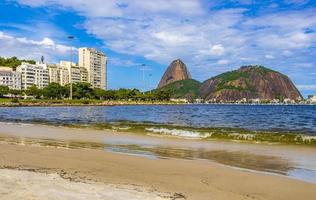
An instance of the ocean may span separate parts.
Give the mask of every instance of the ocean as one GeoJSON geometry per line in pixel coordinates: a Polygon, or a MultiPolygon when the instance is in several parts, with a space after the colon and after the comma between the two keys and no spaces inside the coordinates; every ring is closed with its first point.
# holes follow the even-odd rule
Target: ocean
{"type": "Polygon", "coordinates": [[[44,107],[4,107],[0,108],[0,121],[5,122],[23,122],[27,123],[38,122],[56,124],[97,124],[119,122],[125,122],[150,123],[174,126],[181,126],[197,128],[235,128],[256,131],[269,131],[285,133],[300,133],[310,135],[316,135],[316,106],[302,105],[138,105],[130,106],[100,106],[44,107]]]}

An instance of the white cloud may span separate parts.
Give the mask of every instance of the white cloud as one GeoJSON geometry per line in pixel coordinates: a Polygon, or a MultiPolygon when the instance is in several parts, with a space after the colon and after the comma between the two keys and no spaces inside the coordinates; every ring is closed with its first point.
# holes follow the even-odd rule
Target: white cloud
{"type": "Polygon", "coordinates": [[[220,56],[224,54],[225,50],[225,48],[220,44],[215,45],[211,46],[210,50],[210,54],[213,55],[220,56]]]}
{"type": "Polygon", "coordinates": [[[122,15],[121,11],[116,0],[88,0],[90,1],[84,0],[18,0],[18,2],[24,5],[31,6],[31,7],[52,6],[58,6],[62,9],[71,9],[78,12],[82,15],[84,16],[95,17],[117,17],[122,15]]]}
{"type": "MultiPolygon", "coordinates": [[[[190,66],[194,76],[196,71],[201,78],[208,78],[211,74],[203,73],[206,69],[213,73],[227,70],[225,65],[237,66],[248,64],[262,64],[280,69],[284,72],[290,72],[295,75],[303,75],[303,71],[294,71],[303,68],[294,63],[311,63],[315,66],[315,61],[310,58],[315,55],[316,37],[316,9],[293,10],[270,12],[258,12],[254,15],[249,16],[249,10],[242,8],[222,8],[218,10],[211,9],[209,6],[217,3],[198,0],[117,0],[89,0],[70,0],[66,1],[58,0],[19,0],[21,4],[35,7],[44,6],[53,6],[62,9],[70,9],[83,16],[85,20],[81,26],[90,34],[103,41],[105,46],[113,51],[123,54],[142,56],[147,59],[165,64],[176,58],[183,58],[190,66]]],[[[261,1],[237,0],[232,1],[238,1],[242,4],[257,3],[261,1]]],[[[288,0],[288,3],[299,3],[305,0],[288,0]]],[[[53,44],[46,40],[47,44],[53,44]]],[[[312,66],[310,70],[316,70],[312,66]]],[[[280,8],[270,8],[276,10],[280,8]]]]}
{"type": "Polygon", "coordinates": [[[161,32],[155,33],[153,35],[154,38],[156,38],[162,42],[168,45],[180,45],[184,43],[189,41],[190,39],[189,37],[182,35],[178,33],[174,33],[162,31],[161,32]]]}
{"type": "Polygon", "coordinates": [[[264,56],[266,57],[264,58],[269,59],[274,59],[274,56],[270,54],[268,54],[264,56]]]}
{"type": "Polygon", "coordinates": [[[176,0],[154,0],[156,1],[150,0],[132,0],[134,1],[126,0],[122,0],[118,1],[122,4],[125,4],[129,6],[129,9],[133,10],[133,12],[137,12],[141,11],[151,13],[164,13],[180,15],[199,15],[204,13],[204,10],[200,1],[196,0],[180,0],[182,1],[176,0]]]}
{"type": "Polygon", "coordinates": [[[229,60],[221,59],[223,60],[219,60],[218,59],[217,64],[221,65],[224,65],[229,64],[229,60]]]}
{"type": "Polygon", "coordinates": [[[1,42],[0,51],[0,55],[7,57],[16,56],[20,58],[29,59],[34,59],[38,58],[38,61],[42,55],[45,57],[46,61],[51,62],[55,61],[56,56],[64,56],[70,52],[71,47],[64,45],[60,44],[56,44],[51,38],[44,38],[41,40],[34,40],[23,37],[16,37],[12,36],[0,31],[0,44],[1,42]]]}
{"type": "Polygon", "coordinates": [[[176,15],[180,14],[189,16],[190,15],[198,15],[203,13],[203,9],[200,1],[194,0],[154,0],[156,1],[148,0],[105,0],[63,0],[18,0],[19,3],[25,5],[33,7],[50,6],[58,6],[64,9],[71,9],[80,13],[81,15],[89,17],[121,17],[125,14],[134,14],[137,12],[138,14],[155,13],[171,13],[176,15]]]}

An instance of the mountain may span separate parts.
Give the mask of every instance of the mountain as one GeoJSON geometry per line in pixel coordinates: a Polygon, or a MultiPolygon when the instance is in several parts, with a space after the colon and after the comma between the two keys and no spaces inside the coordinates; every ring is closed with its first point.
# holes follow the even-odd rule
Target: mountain
{"type": "Polygon", "coordinates": [[[168,67],[159,83],[158,88],[161,88],[167,85],[176,81],[182,80],[191,79],[191,75],[186,66],[180,59],[176,59],[178,60],[174,60],[168,67]]]}
{"type": "Polygon", "coordinates": [[[165,86],[156,90],[160,91],[161,90],[170,92],[171,96],[171,98],[188,99],[194,99],[199,98],[199,90],[201,83],[193,79],[188,79],[184,80],[176,81],[165,86]]]}
{"type": "Polygon", "coordinates": [[[302,96],[295,86],[287,76],[278,72],[272,70],[258,65],[253,66],[244,66],[237,70],[232,71],[224,73],[209,79],[202,83],[200,89],[200,93],[201,97],[207,100],[228,101],[233,101],[242,100],[243,98],[250,99],[257,99],[255,98],[271,100],[276,99],[283,99],[287,98],[291,99],[298,100],[302,99],[302,96]]]}

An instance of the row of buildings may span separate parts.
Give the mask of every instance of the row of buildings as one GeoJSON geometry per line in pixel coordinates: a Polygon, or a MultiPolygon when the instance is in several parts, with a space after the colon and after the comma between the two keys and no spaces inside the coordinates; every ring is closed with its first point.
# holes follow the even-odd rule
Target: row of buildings
{"type": "Polygon", "coordinates": [[[107,88],[107,58],[105,54],[93,48],[84,47],[78,49],[79,60],[78,64],[73,62],[67,61],[61,61],[57,64],[46,64],[42,61],[35,64],[23,63],[14,70],[12,68],[4,67],[0,67],[0,85],[8,86],[11,89],[22,90],[26,89],[31,86],[34,85],[41,89],[45,87],[50,83],[58,83],[63,86],[70,83],[85,82],[89,83],[93,86],[91,87],[105,89],[107,88]]]}

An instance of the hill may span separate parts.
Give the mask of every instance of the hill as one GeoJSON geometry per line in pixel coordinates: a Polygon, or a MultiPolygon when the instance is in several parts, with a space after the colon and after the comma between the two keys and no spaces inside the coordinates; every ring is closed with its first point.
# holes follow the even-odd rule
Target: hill
{"type": "Polygon", "coordinates": [[[289,78],[285,75],[262,66],[255,65],[255,66],[249,65],[251,66],[244,66],[236,70],[224,73],[209,79],[202,83],[200,89],[200,93],[201,97],[207,100],[226,101],[235,101],[240,100],[244,98],[249,99],[256,99],[256,98],[269,100],[278,99],[283,99],[287,98],[297,100],[303,99],[301,95],[295,86],[289,78]]]}
{"type": "Polygon", "coordinates": [[[185,79],[187,80],[182,80],[171,83],[163,87],[156,90],[157,91],[161,91],[159,90],[171,92],[170,93],[171,95],[171,98],[177,98],[181,99],[185,98],[186,99],[192,99],[199,98],[199,90],[201,83],[193,79],[185,79]]]}

